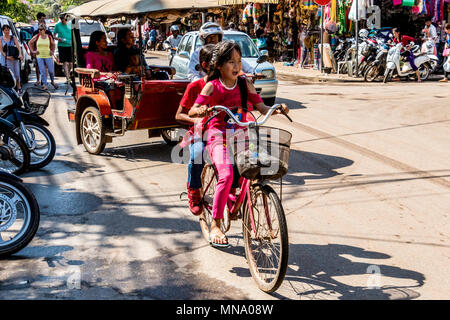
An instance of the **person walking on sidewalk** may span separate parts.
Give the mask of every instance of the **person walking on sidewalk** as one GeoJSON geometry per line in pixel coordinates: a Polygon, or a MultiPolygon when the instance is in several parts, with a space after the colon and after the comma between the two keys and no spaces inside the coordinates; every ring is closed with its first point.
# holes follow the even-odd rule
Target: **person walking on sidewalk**
{"type": "Polygon", "coordinates": [[[0,58],[0,64],[5,66],[13,72],[16,82],[16,86],[19,93],[23,90],[21,89],[20,68],[20,62],[23,58],[20,46],[17,38],[12,35],[10,27],[7,23],[2,26],[2,31],[3,35],[0,39],[0,50],[1,54],[0,58]]]}
{"type": "MultiPolygon", "coordinates": [[[[33,25],[33,32],[32,37],[36,36],[39,32],[39,25],[43,23],[44,24],[46,24],[46,16],[44,13],[40,12],[38,13],[37,14],[37,23],[33,25]]],[[[39,69],[36,56],[33,53],[32,56],[34,63],[36,75],[36,79],[35,86],[41,84],[40,77],[39,69]]],[[[46,34],[50,36],[53,36],[52,32],[47,27],[46,29],[46,34]]]]}
{"type": "Polygon", "coordinates": [[[47,75],[47,69],[50,76],[52,86],[56,89],[58,89],[58,85],[56,85],[54,75],[54,64],[52,56],[53,56],[55,48],[55,44],[53,38],[46,34],[46,24],[39,24],[39,33],[30,40],[30,48],[37,58],[37,61],[42,80],[44,90],[48,90],[47,75]]]}
{"type": "Polygon", "coordinates": [[[450,23],[447,23],[445,27],[446,37],[445,45],[443,53],[444,59],[446,59],[446,61],[443,66],[444,70],[444,78],[439,82],[448,82],[448,76],[450,73],[450,23]]]}
{"type": "Polygon", "coordinates": [[[70,70],[72,67],[72,41],[71,28],[69,23],[68,25],[66,16],[63,13],[60,17],[60,21],[55,26],[53,34],[54,34],[54,39],[58,41],[58,45],[59,61],[63,64],[63,68],[66,78],[67,83],[69,83],[70,74],[70,70]]]}

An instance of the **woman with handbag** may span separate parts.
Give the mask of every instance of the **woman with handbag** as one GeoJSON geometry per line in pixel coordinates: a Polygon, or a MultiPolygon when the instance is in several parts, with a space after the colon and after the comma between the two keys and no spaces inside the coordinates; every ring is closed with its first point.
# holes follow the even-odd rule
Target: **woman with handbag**
{"type": "Polygon", "coordinates": [[[22,88],[21,90],[20,67],[20,62],[23,58],[21,51],[20,45],[16,37],[11,34],[11,27],[7,24],[2,25],[2,31],[3,35],[0,39],[0,47],[1,57],[0,63],[6,65],[7,68],[11,70],[14,75],[16,82],[17,91],[21,94],[22,88]]]}
{"type": "Polygon", "coordinates": [[[443,66],[444,70],[444,78],[439,82],[448,82],[448,76],[450,73],[450,23],[447,23],[445,27],[445,32],[447,33],[443,55],[446,60],[446,61],[443,66]]]}
{"type": "Polygon", "coordinates": [[[44,91],[48,89],[46,66],[51,79],[51,83],[54,88],[58,90],[58,85],[55,84],[55,78],[53,56],[55,49],[55,45],[54,41],[52,37],[46,33],[47,28],[45,24],[41,23],[38,28],[39,33],[32,38],[29,43],[30,48],[32,53],[36,55],[44,91]]]}

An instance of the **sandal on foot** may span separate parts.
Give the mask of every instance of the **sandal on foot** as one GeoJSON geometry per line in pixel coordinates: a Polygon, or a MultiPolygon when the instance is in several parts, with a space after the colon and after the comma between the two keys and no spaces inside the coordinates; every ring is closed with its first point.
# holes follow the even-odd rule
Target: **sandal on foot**
{"type": "Polygon", "coordinates": [[[53,86],[56,91],[59,87],[58,85],[57,85],[52,83],[52,87],[53,86]]]}
{"type": "Polygon", "coordinates": [[[209,242],[211,246],[218,248],[226,248],[230,247],[230,245],[226,236],[224,235],[223,234],[220,238],[218,234],[211,234],[210,237],[209,242]],[[217,243],[212,241],[215,239],[217,239],[218,237],[221,241],[222,240],[226,239],[226,243],[217,243]]]}

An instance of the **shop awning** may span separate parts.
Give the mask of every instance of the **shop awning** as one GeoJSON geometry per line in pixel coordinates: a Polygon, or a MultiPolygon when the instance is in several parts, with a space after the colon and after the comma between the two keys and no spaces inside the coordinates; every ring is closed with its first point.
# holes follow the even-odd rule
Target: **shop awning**
{"type": "Polygon", "coordinates": [[[218,4],[221,5],[235,5],[251,3],[263,3],[278,4],[279,0],[218,0],[218,4]]]}
{"type": "Polygon", "coordinates": [[[95,0],[74,8],[67,12],[81,17],[85,17],[89,16],[94,17],[106,17],[129,16],[144,14],[156,13],[166,11],[196,9],[206,9],[219,7],[218,0],[95,0]]]}

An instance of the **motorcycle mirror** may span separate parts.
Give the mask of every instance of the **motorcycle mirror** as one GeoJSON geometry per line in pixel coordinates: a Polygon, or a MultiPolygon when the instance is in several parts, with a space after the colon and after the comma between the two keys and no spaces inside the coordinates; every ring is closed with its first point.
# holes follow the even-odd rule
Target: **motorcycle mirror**
{"type": "Polygon", "coordinates": [[[111,31],[108,33],[108,37],[111,39],[114,39],[116,36],[115,32],[111,31]]]}

